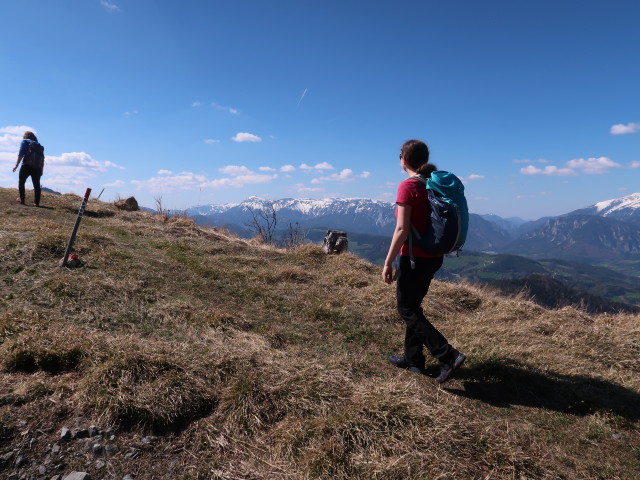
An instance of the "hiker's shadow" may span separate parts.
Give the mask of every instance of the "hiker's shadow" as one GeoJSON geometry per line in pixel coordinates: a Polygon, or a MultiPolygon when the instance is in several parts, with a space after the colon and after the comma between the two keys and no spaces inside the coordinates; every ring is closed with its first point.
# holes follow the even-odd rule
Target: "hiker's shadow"
{"type": "Polygon", "coordinates": [[[498,407],[509,407],[515,405],[520,405],[541,408],[579,415],[586,415],[600,411],[610,411],[631,421],[640,421],[640,393],[602,379],[580,375],[567,375],[551,372],[539,372],[525,364],[508,359],[497,359],[475,365],[469,368],[464,367],[456,372],[456,378],[462,381],[464,389],[446,388],[447,392],[468,398],[480,400],[498,407]]]}

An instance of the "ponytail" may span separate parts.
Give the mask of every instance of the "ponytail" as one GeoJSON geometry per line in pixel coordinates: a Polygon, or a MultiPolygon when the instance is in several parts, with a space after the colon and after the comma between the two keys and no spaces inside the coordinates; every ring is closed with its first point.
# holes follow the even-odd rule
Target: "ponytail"
{"type": "Polygon", "coordinates": [[[420,166],[416,171],[417,174],[427,178],[431,177],[431,173],[437,170],[437,166],[435,164],[429,163],[425,163],[421,165],[420,166]]]}

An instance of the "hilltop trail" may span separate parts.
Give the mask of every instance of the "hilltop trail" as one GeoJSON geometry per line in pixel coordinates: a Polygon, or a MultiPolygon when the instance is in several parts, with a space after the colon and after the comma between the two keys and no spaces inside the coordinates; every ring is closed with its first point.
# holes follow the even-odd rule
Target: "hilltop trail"
{"type": "Polygon", "coordinates": [[[84,266],[70,270],[57,268],[80,204],[80,196],[43,194],[43,209],[15,204],[16,189],[0,189],[0,259],[0,477],[16,474],[39,479],[85,470],[94,478],[138,478],[267,479],[634,479],[640,471],[640,334],[637,315],[588,315],[576,309],[548,310],[524,300],[502,298],[477,287],[434,281],[424,307],[447,337],[470,357],[452,380],[439,389],[428,378],[390,367],[385,359],[402,345],[403,325],[395,310],[394,289],[381,282],[379,268],[350,254],[326,257],[318,246],[308,245],[287,251],[236,238],[216,229],[197,227],[187,218],[170,218],[143,212],[122,212],[109,203],[90,200],[74,246],[84,266]],[[62,428],[81,430],[95,424],[92,438],[61,439],[62,428]]]}

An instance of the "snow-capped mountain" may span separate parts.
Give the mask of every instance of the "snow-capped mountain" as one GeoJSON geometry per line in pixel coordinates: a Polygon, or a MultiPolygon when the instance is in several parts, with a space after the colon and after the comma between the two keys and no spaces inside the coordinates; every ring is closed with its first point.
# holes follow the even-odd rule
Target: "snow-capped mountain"
{"type": "Polygon", "coordinates": [[[316,227],[342,229],[354,232],[373,234],[390,234],[395,224],[395,204],[378,200],[354,198],[324,199],[315,200],[311,199],[282,199],[271,201],[262,199],[254,196],[236,204],[196,206],[188,209],[187,213],[201,223],[212,225],[242,225],[252,220],[251,210],[256,212],[269,207],[272,202],[277,212],[278,223],[284,228],[289,223],[299,222],[306,228],[312,228],[316,227]]]}
{"type": "Polygon", "coordinates": [[[640,193],[634,193],[624,197],[599,202],[591,206],[571,212],[571,215],[575,214],[594,215],[640,224],[640,193]]]}

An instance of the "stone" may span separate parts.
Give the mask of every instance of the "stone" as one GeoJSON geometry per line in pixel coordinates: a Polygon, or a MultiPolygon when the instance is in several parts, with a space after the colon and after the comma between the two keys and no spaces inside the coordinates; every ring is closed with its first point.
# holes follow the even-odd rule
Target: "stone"
{"type": "Polygon", "coordinates": [[[20,467],[24,466],[27,462],[27,460],[23,455],[19,455],[16,459],[15,463],[16,467],[20,468],[20,467]]]}
{"type": "Polygon", "coordinates": [[[60,452],[61,448],[60,445],[56,444],[54,444],[51,449],[52,451],[52,453],[56,454],[60,452]]]}
{"type": "Polygon", "coordinates": [[[328,229],[325,236],[323,240],[323,245],[322,250],[327,254],[339,254],[348,251],[348,245],[347,232],[343,231],[328,229]]]}
{"type": "Polygon", "coordinates": [[[90,475],[86,472],[76,472],[74,471],[63,477],[63,480],[89,480],[91,479],[90,475]]]}
{"type": "Polygon", "coordinates": [[[112,456],[119,452],[119,449],[117,445],[106,445],[105,448],[105,455],[108,456],[112,456]]]}
{"type": "Polygon", "coordinates": [[[97,460],[95,464],[96,469],[101,469],[105,467],[106,465],[107,464],[103,461],[101,460],[97,460]]]}
{"type": "Polygon", "coordinates": [[[65,427],[66,428],[62,428],[60,438],[63,440],[68,440],[72,439],[72,433],[69,429],[65,427]]]}
{"type": "Polygon", "coordinates": [[[103,445],[99,444],[95,443],[97,444],[93,444],[92,449],[94,455],[97,456],[103,456],[105,452],[103,445]]]}
{"type": "Polygon", "coordinates": [[[134,480],[134,477],[132,475],[128,474],[126,475],[121,479],[124,480],[134,480]]]}
{"type": "Polygon", "coordinates": [[[39,474],[42,475],[46,474],[47,470],[47,469],[44,465],[40,465],[38,469],[39,474]]]}
{"type": "Polygon", "coordinates": [[[94,425],[93,425],[89,427],[88,430],[89,437],[93,437],[98,436],[100,432],[99,431],[98,427],[94,425]]]}
{"type": "Polygon", "coordinates": [[[129,211],[135,211],[139,210],[139,206],[137,200],[132,196],[126,199],[121,199],[114,202],[114,205],[118,208],[122,210],[129,211]]]}

